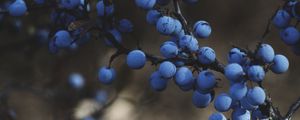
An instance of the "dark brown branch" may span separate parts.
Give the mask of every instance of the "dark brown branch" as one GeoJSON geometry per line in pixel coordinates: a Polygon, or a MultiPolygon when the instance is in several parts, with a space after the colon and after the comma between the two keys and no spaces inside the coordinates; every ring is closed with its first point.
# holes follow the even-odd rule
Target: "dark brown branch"
{"type": "Polygon", "coordinates": [[[183,16],[180,8],[179,1],[177,0],[173,0],[174,10],[175,8],[175,14],[174,12],[175,16],[176,17],[177,17],[183,26],[184,30],[186,34],[192,35],[192,34],[189,29],[187,21],[184,16],[183,16]]]}
{"type": "Polygon", "coordinates": [[[291,120],[292,115],[299,109],[300,105],[300,97],[299,97],[296,102],[291,105],[286,115],[285,114],[285,119],[289,120],[290,118],[291,120]]]}

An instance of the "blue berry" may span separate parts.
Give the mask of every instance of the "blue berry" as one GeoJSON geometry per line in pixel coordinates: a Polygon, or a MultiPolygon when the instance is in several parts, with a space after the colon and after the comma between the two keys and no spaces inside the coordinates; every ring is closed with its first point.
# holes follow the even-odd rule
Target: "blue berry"
{"type": "Polygon", "coordinates": [[[132,22],[127,19],[123,19],[119,21],[119,24],[118,29],[122,32],[132,32],[133,30],[133,24],[131,23],[132,22]]]}
{"type": "Polygon", "coordinates": [[[266,95],[264,91],[261,87],[254,87],[253,89],[249,89],[247,95],[247,100],[250,104],[256,106],[254,105],[259,105],[263,104],[266,98],[266,95]]]}
{"type": "Polygon", "coordinates": [[[167,80],[161,77],[160,73],[157,71],[153,73],[152,74],[150,78],[150,84],[152,89],[156,91],[163,91],[167,86],[167,80]]]}
{"type": "Polygon", "coordinates": [[[27,13],[27,8],[26,3],[22,0],[17,0],[14,2],[10,5],[9,4],[8,11],[11,16],[21,16],[25,15],[26,11],[27,13]]]}
{"type": "Polygon", "coordinates": [[[61,30],[57,32],[56,33],[54,37],[55,39],[55,44],[57,47],[66,48],[64,47],[69,47],[71,45],[72,41],[72,39],[68,31],[62,30],[61,30]]]}
{"type": "Polygon", "coordinates": [[[218,112],[211,114],[208,120],[227,120],[226,117],[221,113],[218,112]]]}
{"type": "Polygon", "coordinates": [[[263,80],[265,76],[265,72],[263,68],[261,66],[257,65],[254,65],[249,67],[247,72],[248,74],[248,78],[253,81],[258,82],[262,81],[263,80]]]}
{"type": "Polygon", "coordinates": [[[201,47],[198,54],[198,61],[199,59],[200,63],[205,64],[210,64],[214,62],[215,62],[216,58],[216,56],[215,52],[212,48],[208,47],[201,47]]]}
{"type": "Polygon", "coordinates": [[[199,91],[194,91],[192,99],[193,104],[197,107],[200,108],[204,108],[208,106],[211,101],[212,97],[211,99],[211,95],[210,93],[204,94],[197,92],[199,91]]]}
{"type": "Polygon", "coordinates": [[[72,73],[69,77],[69,82],[73,88],[80,89],[84,86],[85,81],[82,75],[78,73],[72,73]]]}
{"type": "Polygon", "coordinates": [[[111,84],[115,78],[116,77],[116,73],[114,69],[113,68],[103,67],[99,69],[98,75],[98,79],[99,79],[101,83],[106,84],[111,84]]]}
{"type": "Polygon", "coordinates": [[[245,63],[245,62],[247,59],[246,54],[238,49],[239,48],[235,48],[231,49],[228,55],[228,59],[227,57],[229,63],[236,63],[241,64],[245,63]]]}
{"type": "Polygon", "coordinates": [[[175,81],[178,86],[183,87],[188,87],[186,88],[192,87],[193,83],[194,80],[192,71],[190,70],[188,69],[190,68],[184,67],[180,67],[176,73],[175,77],[175,81]]]}
{"type": "Polygon", "coordinates": [[[173,58],[177,56],[178,54],[178,50],[179,52],[177,45],[173,42],[165,42],[160,48],[160,52],[164,57],[169,58],[173,58]]]}
{"type": "Polygon", "coordinates": [[[210,26],[208,22],[204,21],[199,21],[195,23],[193,29],[194,34],[198,37],[201,38],[208,38],[210,36],[211,32],[212,31],[210,26]]]}
{"type": "Polygon", "coordinates": [[[287,71],[289,67],[289,63],[288,59],[284,56],[279,54],[280,55],[276,55],[274,59],[273,64],[272,63],[271,68],[272,72],[277,73],[275,74],[280,74],[285,72],[287,71]]]}
{"type": "Polygon", "coordinates": [[[181,29],[179,33],[176,33],[173,37],[177,39],[175,40],[177,40],[183,37],[184,35],[185,37],[185,33],[184,29],[181,29]]]}
{"type": "Polygon", "coordinates": [[[235,109],[234,110],[232,113],[232,120],[250,120],[251,119],[251,115],[249,111],[245,109],[239,108],[235,109]]]}
{"type": "Polygon", "coordinates": [[[220,112],[225,112],[229,110],[231,106],[232,102],[232,98],[225,93],[221,93],[223,94],[218,95],[215,100],[214,103],[215,109],[220,112]]]}
{"type": "Polygon", "coordinates": [[[152,25],[156,25],[157,22],[160,17],[162,16],[161,13],[156,10],[149,10],[147,13],[146,18],[147,22],[152,25]]]}
{"type": "Polygon", "coordinates": [[[182,30],[182,25],[180,21],[176,19],[174,19],[174,23],[175,27],[173,34],[176,34],[177,35],[178,33],[179,35],[182,30]]]}
{"type": "Polygon", "coordinates": [[[161,63],[159,67],[159,70],[158,70],[162,77],[166,78],[170,78],[174,76],[176,73],[176,66],[172,63],[168,61],[164,61],[166,62],[161,63]]]}
{"type": "Polygon", "coordinates": [[[246,96],[247,92],[247,86],[243,83],[236,83],[232,85],[231,86],[229,92],[232,99],[235,100],[241,100],[242,98],[246,96]]]}
{"type": "Polygon", "coordinates": [[[199,49],[199,45],[197,39],[190,35],[185,35],[179,39],[179,44],[180,48],[185,48],[191,51],[191,52],[195,52],[199,49]]]}
{"type": "Polygon", "coordinates": [[[140,50],[134,50],[130,52],[127,57],[127,64],[130,68],[135,69],[139,69],[143,67],[144,67],[144,66],[146,62],[146,57],[145,53],[140,50]]]}
{"type": "Polygon", "coordinates": [[[201,71],[198,76],[197,83],[197,84],[199,88],[199,89],[204,90],[209,90],[213,88],[214,86],[215,88],[216,83],[216,79],[214,74],[212,72],[208,71],[201,71]]]}
{"type": "Polygon", "coordinates": [[[299,40],[300,38],[300,34],[297,28],[296,28],[292,26],[290,27],[288,27],[280,31],[280,36],[281,38],[284,42],[285,43],[288,45],[292,45],[296,44],[299,40]]]}
{"type": "Polygon", "coordinates": [[[109,16],[113,14],[114,12],[114,5],[113,4],[111,5],[105,6],[107,5],[105,5],[103,0],[101,0],[97,2],[96,7],[98,16],[102,17],[105,16],[109,16]]]}
{"type": "Polygon", "coordinates": [[[283,10],[278,10],[274,17],[272,21],[275,26],[279,28],[284,28],[288,26],[291,20],[291,16],[290,15],[287,11],[283,10]]]}
{"type": "Polygon", "coordinates": [[[232,81],[233,82],[237,82],[241,81],[245,73],[244,73],[243,69],[239,64],[233,63],[228,65],[227,65],[224,70],[226,78],[232,81]]]}
{"type": "Polygon", "coordinates": [[[139,7],[147,10],[148,9],[152,9],[154,6],[156,2],[156,0],[135,0],[136,5],[139,7]]]}
{"type": "Polygon", "coordinates": [[[257,52],[256,57],[266,63],[269,63],[273,61],[275,54],[275,53],[272,47],[268,44],[261,44],[257,52]]]}
{"type": "Polygon", "coordinates": [[[164,35],[170,35],[174,32],[176,27],[175,24],[175,20],[172,18],[168,16],[162,16],[164,17],[160,17],[157,22],[156,27],[157,31],[164,35]]]}

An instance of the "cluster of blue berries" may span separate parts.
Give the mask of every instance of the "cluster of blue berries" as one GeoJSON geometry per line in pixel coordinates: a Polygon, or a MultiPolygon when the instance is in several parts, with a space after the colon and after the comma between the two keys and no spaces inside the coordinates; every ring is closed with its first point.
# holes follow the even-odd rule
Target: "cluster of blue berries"
{"type": "Polygon", "coordinates": [[[295,0],[287,0],[282,8],[278,9],[272,19],[272,22],[276,28],[280,29],[280,34],[279,34],[283,42],[289,46],[291,46],[292,50],[296,55],[300,55],[300,34],[298,29],[297,26],[300,19],[300,2],[295,0]],[[298,21],[294,24],[292,24],[293,21],[298,21]]]}
{"type": "MultiPolygon", "coordinates": [[[[135,0],[135,4],[139,7],[147,11],[146,16],[146,22],[151,25],[155,26],[157,31],[162,35],[169,36],[169,40],[164,41],[160,47],[160,52],[162,57],[153,56],[138,48],[133,50],[125,48],[122,44],[122,34],[132,32],[133,30],[133,25],[131,21],[127,19],[116,20],[114,16],[115,6],[111,0],[98,0],[95,7],[97,14],[97,19],[88,19],[92,8],[87,0],[62,0],[56,1],[34,0],[35,4],[39,6],[53,4],[55,5],[50,16],[54,28],[50,30],[42,29],[37,32],[37,36],[43,41],[48,41],[49,45],[49,50],[53,53],[57,53],[61,50],[69,49],[74,50],[91,39],[92,33],[91,31],[96,29],[103,38],[106,45],[117,49],[116,54],[111,57],[109,65],[100,68],[98,74],[99,81],[104,84],[112,84],[116,77],[116,70],[112,68],[111,63],[116,56],[123,54],[127,54],[126,63],[130,69],[142,69],[148,60],[159,67],[150,76],[149,83],[152,89],[156,91],[161,91],[165,90],[169,81],[173,80],[180,89],[184,91],[193,91],[192,102],[197,108],[204,108],[213,102],[215,108],[218,112],[212,114],[208,120],[227,120],[223,113],[233,109],[231,117],[234,120],[247,120],[266,119],[270,117],[265,114],[261,111],[260,106],[265,106],[267,96],[262,86],[266,74],[270,70],[278,75],[287,71],[289,67],[289,61],[285,56],[275,53],[270,44],[260,43],[254,51],[245,50],[237,47],[232,48],[228,55],[228,65],[223,65],[217,60],[215,51],[211,48],[206,46],[200,46],[197,39],[207,39],[211,34],[212,30],[210,24],[203,20],[197,21],[191,28],[181,13],[178,0],[135,0]],[[218,79],[213,71],[223,73],[230,83],[230,90],[226,93],[221,93],[215,96],[215,90],[218,86],[218,79]],[[175,10],[171,12],[165,12],[162,8],[173,2],[175,10]],[[256,86],[247,83],[257,83],[256,86]]],[[[300,7],[300,2],[291,1],[287,3],[283,9],[278,10],[276,14],[273,18],[273,22],[275,26],[281,29],[280,35],[283,41],[287,44],[293,46],[295,53],[300,54],[300,34],[295,26],[290,26],[291,18],[300,19],[300,13],[297,12],[300,7]]],[[[25,15],[29,9],[23,0],[16,0],[7,6],[7,11],[9,15],[17,17],[25,15]]],[[[84,88],[84,79],[78,72],[70,75],[69,82],[73,88],[80,89],[84,88]]],[[[198,0],[182,0],[188,4],[194,4],[198,0]]],[[[99,101],[105,101],[101,97],[99,101]]]]}

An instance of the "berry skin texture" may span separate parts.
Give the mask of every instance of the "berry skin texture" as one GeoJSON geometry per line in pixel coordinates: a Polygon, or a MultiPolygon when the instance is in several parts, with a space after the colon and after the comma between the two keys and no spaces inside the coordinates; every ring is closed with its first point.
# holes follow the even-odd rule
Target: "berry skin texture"
{"type": "Polygon", "coordinates": [[[182,29],[182,25],[180,21],[176,19],[174,19],[174,23],[175,27],[173,34],[177,35],[178,33],[179,35],[182,29]]]}
{"type": "Polygon", "coordinates": [[[288,26],[291,20],[291,16],[290,15],[287,11],[283,10],[278,10],[272,21],[273,23],[276,27],[282,29],[280,28],[284,28],[288,26]]]}
{"type": "Polygon", "coordinates": [[[284,56],[279,54],[280,55],[276,55],[274,59],[273,64],[271,66],[271,71],[277,74],[281,74],[287,71],[289,67],[289,63],[288,59],[284,56]]]}
{"type": "Polygon", "coordinates": [[[266,95],[264,91],[261,87],[254,87],[253,89],[249,89],[247,95],[247,100],[250,104],[254,106],[263,104],[266,98],[266,95]]]}
{"type": "Polygon", "coordinates": [[[157,31],[162,34],[165,35],[170,35],[174,32],[176,27],[175,26],[175,21],[172,17],[166,16],[162,16],[164,17],[160,17],[157,22],[156,27],[157,31]]]}
{"type": "Polygon", "coordinates": [[[243,83],[237,83],[233,84],[230,88],[229,93],[231,97],[234,101],[239,100],[240,100],[244,97],[246,96],[247,92],[247,86],[243,83]]]}
{"type": "Polygon", "coordinates": [[[242,64],[247,60],[246,55],[243,51],[242,53],[238,48],[234,48],[232,49],[231,49],[228,55],[228,59],[227,57],[229,63],[235,63],[242,64]]]}
{"type": "Polygon", "coordinates": [[[172,63],[168,61],[164,61],[166,62],[161,63],[159,67],[159,70],[158,70],[162,77],[166,78],[170,78],[174,76],[176,73],[176,66],[172,63]]]}
{"type": "Polygon", "coordinates": [[[226,117],[221,113],[218,112],[211,114],[208,120],[227,120],[226,117]]]}
{"type": "Polygon", "coordinates": [[[105,16],[109,16],[113,14],[114,12],[114,5],[105,6],[107,5],[105,5],[103,0],[101,0],[97,2],[96,7],[97,11],[97,15],[101,17],[105,16]]]}
{"type": "Polygon", "coordinates": [[[141,8],[148,10],[148,9],[152,9],[154,6],[156,2],[156,0],[135,0],[136,5],[141,8]]]}
{"type": "Polygon", "coordinates": [[[225,74],[226,78],[233,82],[237,82],[241,81],[244,74],[245,74],[242,67],[238,64],[234,63],[227,65],[224,70],[225,72],[225,74]]]}
{"type": "Polygon", "coordinates": [[[164,91],[162,90],[166,89],[167,85],[167,80],[162,78],[159,72],[157,71],[153,73],[152,74],[150,78],[150,85],[153,90],[158,91],[164,91]]]}
{"type": "Polygon", "coordinates": [[[234,110],[232,113],[232,120],[250,120],[251,119],[251,115],[249,111],[245,109],[239,108],[235,109],[234,110]]]}
{"type": "Polygon", "coordinates": [[[169,42],[171,41],[167,42],[163,43],[163,44],[160,48],[160,52],[164,57],[169,58],[173,58],[177,56],[179,51],[177,45],[173,42],[169,42]]]}
{"type": "Polygon", "coordinates": [[[208,106],[211,101],[212,98],[211,97],[210,93],[206,94],[199,93],[198,91],[194,91],[192,99],[193,104],[197,107],[200,108],[204,108],[208,106]]]}
{"type": "Polygon", "coordinates": [[[212,72],[208,71],[201,71],[198,76],[197,83],[198,87],[200,90],[204,90],[204,91],[212,89],[216,84],[216,80],[215,76],[212,72]]]}
{"type": "Polygon", "coordinates": [[[201,47],[198,54],[198,61],[199,59],[200,63],[205,64],[210,64],[214,62],[215,62],[216,56],[215,52],[212,48],[208,47],[201,47]]]}
{"type": "Polygon", "coordinates": [[[70,46],[72,41],[72,39],[68,31],[62,30],[61,30],[57,32],[56,33],[54,37],[55,37],[55,46],[62,48],[65,48],[70,46]]]}
{"type": "Polygon", "coordinates": [[[266,44],[261,44],[257,52],[256,57],[266,63],[271,63],[273,60],[275,56],[275,54],[274,49],[270,46],[272,45],[266,44]]]}
{"type": "Polygon", "coordinates": [[[265,72],[263,68],[261,66],[257,65],[252,65],[254,66],[249,67],[247,72],[248,74],[249,79],[255,82],[259,82],[263,80],[265,76],[265,72]]]}
{"type": "Polygon", "coordinates": [[[199,47],[197,39],[190,35],[185,35],[179,39],[179,47],[182,48],[186,48],[192,52],[198,52],[196,51],[200,48],[199,47]]]}
{"type": "Polygon", "coordinates": [[[195,23],[193,29],[194,35],[195,33],[196,37],[201,38],[208,38],[210,35],[212,31],[212,30],[208,22],[204,21],[199,21],[195,23]]]}
{"type": "Polygon", "coordinates": [[[156,25],[159,18],[162,16],[161,13],[156,10],[149,10],[147,13],[146,18],[147,22],[152,25],[156,25]]]}
{"type": "Polygon", "coordinates": [[[140,50],[134,50],[130,52],[127,57],[127,64],[130,68],[135,69],[141,69],[143,66],[144,68],[144,66],[146,62],[146,55],[140,50]]]}
{"type": "Polygon", "coordinates": [[[116,76],[116,73],[114,69],[113,68],[103,67],[99,69],[98,75],[98,79],[99,79],[101,83],[106,84],[107,84],[107,85],[112,83],[116,76]]]}
{"type": "Polygon", "coordinates": [[[226,94],[227,93],[223,93],[219,95],[218,95],[215,100],[214,103],[215,109],[220,112],[225,112],[229,110],[231,106],[232,102],[232,101],[231,97],[226,94]]]}
{"type": "Polygon", "coordinates": [[[27,8],[26,3],[22,0],[17,0],[14,2],[10,5],[9,4],[8,11],[11,16],[17,16],[15,17],[20,16],[26,15],[24,14],[27,12],[27,8]]]}
{"type": "Polygon", "coordinates": [[[193,84],[193,74],[191,70],[190,70],[186,67],[180,67],[176,73],[175,77],[175,81],[178,86],[181,87],[185,87],[190,88],[193,84]]]}
{"type": "Polygon", "coordinates": [[[292,27],[288,27],[280,31],[280,36],[283,42],[288,45],[294,45],[298,42],[300,38],[300,34],[296,27],[290,26],[292,27]]]}
{"type": "Polygon", "coordinates": [[[133,25],[131,21],[127,19],[123,19],[119,21],[119,23],[118,30],[122,32],[128,33],[133,31],[133,25]]]}

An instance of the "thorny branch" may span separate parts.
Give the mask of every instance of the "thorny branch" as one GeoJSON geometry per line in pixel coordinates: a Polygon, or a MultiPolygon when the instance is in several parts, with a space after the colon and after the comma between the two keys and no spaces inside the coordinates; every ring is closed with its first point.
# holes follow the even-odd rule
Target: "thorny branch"
{"type": "MultiPolygon", "coordinates": [[[[204,65],[199,62],[198,61],[195,57],[178,57],[170,59],[168,59],[150,54],[149,53],[145,53],[146,56],[148,61],[150,61],[153,65],[157,65],[162,62],[165,61],[181,61],[185,63],[186,65],[198,68],[210,69],[221,73],[224,73],[224,65],[218,62],[218,60],[210,65],[204,65]]],[[[266,115],[275,120],[289,120],[291,119],[293,114],[299,109],[300,105],[300,98],[294,103],[291,105],[288,111],[285,116],[282,116],[279,111],[278,108],[274,107],[272,101],[270,97],[267,97],[267,98],[264,105],[259,106],[259,108],[262,112],[265,116],[266,115]]],[[[124,54],[128,54],[133,49],[129,49],[125,47],[121,44],[117,42],[113,35],[109,33],[105,33],[101,28],[94,24],[97,24],[93,21],[92,24],[87,24],[93,26],[97,26],[97,27],[98,28],[92,27],[88,27],[89,30],[85,30],[84,32],[87,32],[91,30],[98,30],[104,36],[108,38],[113,45],[117,50],[115,54],[111,56],[111,58],[109,62],[109,66],[110,66],[114,59],[120,55],[124,54]]],[[[173,0],[173,3],[175,11],[174,14],[179,20],[183,26],[184,30],[186,34],[192,35],[192,33],[189,28],[187,21],[183,15],[182,14],[179,3],[179,0],[173,0]]],[[[270,30],[270,25],[271,19],[269,19],[266,30],[262,36],[262,40],[266,37],[270,30]]],[[[56,8],[57,10],[62,11],[68,12],[69,14],[73,14],[73,12],[71,11],[67,11],[63,9],[56,8]]],[[[103,23],[104,24],[108,23],[112,24],[109,18],[104,20],[108,20],[103,23]]],[[[6,13],[8,12],[4,10],[0,10],[0,14],[2,13],[6,13]]],[[[114,100],[108,104],[104,107],[108,107],[114,100]]],[[[36,8],[30,8],[29,10],[38,9],[36,8]]],[[[53,6],[55,4],[49,4],[49,6],[53,6]]],[[[88,16],[85,17],[89,18],[88,16]]],[[[37,7],[40,8],[40,6],[37,7]]],[[[0,98],[1,100],[1,95],[0,98]]]]}

